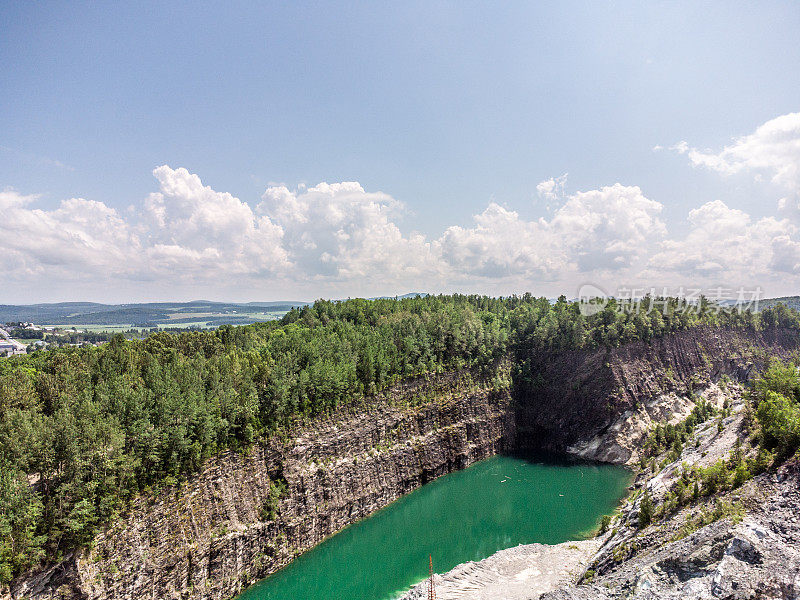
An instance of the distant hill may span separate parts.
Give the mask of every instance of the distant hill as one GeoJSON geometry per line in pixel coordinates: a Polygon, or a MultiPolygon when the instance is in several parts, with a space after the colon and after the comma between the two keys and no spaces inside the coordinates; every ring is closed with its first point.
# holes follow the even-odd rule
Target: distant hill
{"type": "Polygon", "coordinates": [[[784,304],[789,308],[800,310],[800,296],[788,296],[782,297],[760,300],[759,304],[759,309],[763,310],[774,306],[779,303],[784,304]]]}
{"type": "MultiPolygon", "coordinates": [[[[186,327],[195,325],[202,327],[217,327],[224,324],[241,325],[279,318],[293,308],[311,304],[303,301],[286,301],[231,303],[198,300],[187,302],[135,303],[129,304],[108,304],[85,302],[44,303],[27,305],[0,305],[0,324],[11,322],[31,322],[42,325],[100,329],[105,327],[116,328],[186,327]]],[[[428,295],[416,292],[395,296],[400,299],[428,295]]],[[[396,298],[393,296],[383,296],[379,298],[396,298]]]]}
{"type": "Polygon", "coordinates": [[[402,295],[392,296],[382,296],[368,298],[371,300],[380,299],[402,299],[420,297],[426,297],[430,294],[418,292],[413,292],[411,293],[407,293],[402,295]]]}
{"type": "Polygon", "coordinates": [[[0,305],[0,323],[23,321],[46,325],[113,327],[127,326],[144,327],[201,324],[206,327],[227,324],[243,324],[269,320],[279,317],[295,307],[306,306],[307,302],[294,301],[231,303],[204,301],[120,304],[116,305],[82,302],[49,303],[26,305],[0,305]]]}

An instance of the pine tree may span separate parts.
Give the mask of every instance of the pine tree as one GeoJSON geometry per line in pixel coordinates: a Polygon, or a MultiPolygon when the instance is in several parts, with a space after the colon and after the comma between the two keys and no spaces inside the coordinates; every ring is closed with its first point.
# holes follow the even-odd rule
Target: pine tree
{"type": "Polygon", "coordinates": [[[638,520],[640,529],[644,528],[652,522],[653,514],[654,509],[652,499],[650,495],[649,489],[645,488],[645,491],[640,503],[638,520]]]}

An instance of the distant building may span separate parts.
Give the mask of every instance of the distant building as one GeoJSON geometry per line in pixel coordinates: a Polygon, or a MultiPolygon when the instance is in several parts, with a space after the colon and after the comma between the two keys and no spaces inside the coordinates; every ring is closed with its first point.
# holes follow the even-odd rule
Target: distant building
{"type": "Polygon", "coordinates": [[[27,350],[25,346],[12,340],[0,339],[0,356],[8,356],[22,354],[26,354],[27,350]]]}

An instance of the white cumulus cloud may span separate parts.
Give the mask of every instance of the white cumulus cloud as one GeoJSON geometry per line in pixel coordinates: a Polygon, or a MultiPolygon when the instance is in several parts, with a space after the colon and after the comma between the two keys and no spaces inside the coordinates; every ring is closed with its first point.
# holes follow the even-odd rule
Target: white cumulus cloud
{"type": "Polygon", "coordinates": [[[447,229],[438,242],[445,263],[458,272],[492,278],[523,276],[530,278],[557,279],[571,274],[595,271],[616,271],[629,267],[642,257],[643,249],[660,242],[667,230],[658,216],[662,209],[662,204],[645,197],[639,187],[617,184],[574,194],[555,212],[552,219],[524,220],[515,212],[493,203],[482,213],[474,217],[475,226],[470,228],[454,226],[447,229]]]}
{"type": "Polygon", "coordinates": [[[557,237],[557,243],[569,249],[573,260],[581,272],[600,270],[615,270],[631,266],[642,256],[647,247],[658,243],[666,234],[666,227],[658,216],[663,207],[660,203],[646,198],[638,186],[624,186],[618,183],[601,189],[576,193],[556,212],[549,226],[557,237]]]}
{"type": "Polygon", "coordinates": [[[712,279],[738,282],[771,280],[777,267],[786,271],[787,253],[791,238],[797,234],[797,228],[787,220],[765,217],[754,221],[746,212],[728,207],[723,201],[715,200],[689,212],[689,232],[681,239],[666,240],[660,250],[651,257],[649,267],[656,273],[669,273],[693,280],[712,279]]]}
{"type": "Polygon", "coordinates": [[[192,278],[236,274],[274,274],[284,272],[288,265],[287,254],[282,245],[283,229],[265,216],[257,216],[248,204],[226,192],[218,192],[202,184],[201,178],[184,168],[173,169],[164,164],[153,171],[161,189],[145,199],[143,212],[145,229],[147,268],[152,271],[162,270],[192,278]]]}
{"type": "Polygon", "coordinates": [[[537,194],[544,199],[552,202],[560,200],[564,196],[566,183],[568,175],[569,174],[565,173],[563,175],[554,178],[552,177],[537,184],[537,194]]]}
{"type": "Polygon", "coordinates": [[[79,280],[88,277],[96,277],[95,273],[113,276],[130,274],[139,250],[138,240],[129,224],[113,209],[100,202],[78,198],[63,200],[56,209],[50,211],[31,207],[38,197],[22,195],[12,189],[0,193],[0,208],[2,215],[0,222],[0,237],[3,241],[3,259],[6,273],[21,277],[62,276],[79,280]]]}
{"type": "Polygon", "coordinates": [[[725,175],[750,172],[759,177],[767,176],[771,181],[794,194],[800,193],[800,112],[783,115],[770,120],[759,126],[753,133],[738,138],[718,152],[694,148],[684,141],[672,146],[674,150],[687,155],[693,165],[705,167],[725,175]]]}
{"type": "Polygon", "coordinates": [[[483,212],[473,217],[475,225],[469,229],[456,226],[448,227],[436,244],[443,260],[453,274],[497,278],[520,276],[550,279],[555,277],[565,265],[562,251],[554,254],[553,239],[546,225],[537,221],[528,222],[521,219],[517,213],[492,202],[483,212]]]}
{"type": "MultiPolygon", "coordinates": [[[[404,290],[439,291],[455,290],[504,292],[528,289],[542,293],[569,292],[585,281],[614,285],[637,282],[659,285],[755,282],[762,285],[796,283],[800,272],[800,227],[797,219],[775,216],[757,218],[716,199],[690,211],[679,234],[670,233],[662,219],[663,206],[635,185],[614,184],[569,194],[566,174],[538,183],[537,196],[557,206],[549,216],[528,219],[518,211],[491,201],[467,226],[451,225],[429,236],[401,228],[405,206],[387,193],[366,190],[357,182],[320,183],[314,187],[271,185],[252,203],[206,185],[190,170],[163,165],[154,169],[155,190],[124,215],[102,201],[68,198],[49,210],[40,206],[39,197],[10,190],[0,192],[0,267],[4,283],[64,289],[63,297],[72,296],[69,282],[81,282],[96,289],[127,283],[127,289],[162,290],[162,297],[188,289],[193,297],[207,296],[203,290],[247,290],[252,297],[369,295],[404,290]]],[[[726,175],[746,172],[764,177],[790,194],[783,204],[790,216],[800,196],[800,112],[775,118],[718,152],[696,150],[683,141],[670,149],[688,156],[692,163],[726,175]]]]}
{"type": "Polygon", "coordinates": [[[348,279],[377,277],[384,281],[404,281],[434,273],[438,266],[431,252],[431,245],[419,234],[404,235],[393,220],[399,216],[403,209],[402,205],[390,196],[380,192],[366,192],[358,182],[321,183],[313,187],[291,191],[284,186],[269,187],[264,193],[257,210],[282,228],[284,248],[295,267],[306,277],[348,279]]]}

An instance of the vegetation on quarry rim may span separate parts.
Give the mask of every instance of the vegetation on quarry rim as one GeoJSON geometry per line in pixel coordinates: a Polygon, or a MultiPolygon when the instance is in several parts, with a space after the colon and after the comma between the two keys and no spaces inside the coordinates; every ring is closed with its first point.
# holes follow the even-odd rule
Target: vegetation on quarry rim
{"type": "Polygon", "coordinates": [[[456,295],[374,300],[321,301],[290,312],[277,322],[178,334],[157,333],[143,340],[125,341],[120,335],[101,348],[59,349],[0,361],[0,582],[41,562],[61,559],[71,549],[90,542],[99,530],[115,520],[136,494],[196,472],[206,459],[226,449],[245,449],[256,440],[289,428],[296,419],[312,417],[375,394],[406,378],[467,368],[491,382],[498,361],[512,354],[514,384],[524,386],[535,380],[537,365],[533,359],[576,349],[617,346],[699,326],[751,329],[800,328],[800,315],[780,304],[760,313],[725,311],[703,302],[693,311],[679,310],[678,300],[666,302],[664,311],[620,311],[613,300],[595,315],[583,316],[578,304],[526,296],[501,298],[456,295]]]}

